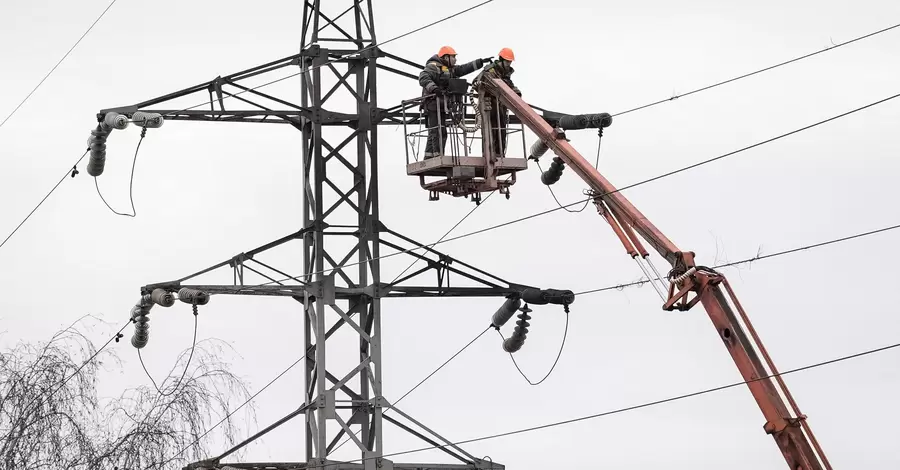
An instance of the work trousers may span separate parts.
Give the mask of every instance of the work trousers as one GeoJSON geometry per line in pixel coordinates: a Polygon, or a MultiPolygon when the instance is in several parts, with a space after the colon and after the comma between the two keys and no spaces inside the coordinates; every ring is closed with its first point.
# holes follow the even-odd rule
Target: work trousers
{"type": "Polygon", "coordinates": [[[509,122],[509,117],[507,108],[499,104],[496,100],[492,100],[492,106],[490,112],[491,140],[492,140],[492,154],[497,157],[505,157],[505,153],[507,148],[507,133],[509,122]]]}
{"type": "Polygon", "coordinates": [[[425,151],[425,158],[430,158],[434,156],[443,155],[448,138],[448,128],[451,122],[449,114],[442,109],[440,119],[439,118],[437,109],[426,109],[426,127],[429,129],[425,151]]]}

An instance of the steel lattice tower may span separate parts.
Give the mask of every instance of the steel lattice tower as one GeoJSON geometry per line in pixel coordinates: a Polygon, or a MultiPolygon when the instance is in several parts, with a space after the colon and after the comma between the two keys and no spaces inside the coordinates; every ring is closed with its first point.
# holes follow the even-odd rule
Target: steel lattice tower
{"type": "MultiPolygon", "coordinates": [[[[324,8],[320,0],[310,0],[304,4],[301,52],[131,106],[103,109],[96,115],[102,127],[111,112],[136,119],[136,113],[157,113],[169,121],[243,122],[285,124],[303,132],[303,228],[183,278],[141,287],[142,297],[158,289],[174,292],[187,287],[215,295],[288,296],[301,303],[305,319],[304,403],[296,410],[221,455],[192,464],[190,468],[299,469],[306,468],[349,469],[504,469],[503,465],[477,459],[387,401],[382,392],[381,319],[383,297],[506,297],[537,289],[507,281],[389,229],[379,218],[378,160],[378,127],[420,123],[423,118],[404,104],[380,109],[377,99],[377,70],[415,80],[422,65],[384,51],[376,43],[372,0],[333,0],[324,8]],[[227,456],[301,414],[306,418],[304,463],[221,463],[227,456]],[[384,457],[383,426],[386,421],[451,455],[459,464],[395,464],[384,457]],[[302,97],[299,105],[246,85],[246,80],[288,67],[299,67],[302,97]],[[303,240],[303,274],[293,277],[271,260],[265,262],[258,258],[274,248],[303,240]],[[388,284],[381,279],[380,260],[384,247],[425,265],[388,284]],[[353,330],[352,352],[359,361],[348,370],[339,369],[329,360],[325,349],[339,330],[353,330]],[[342,463],[328,458],[341,440],[350,438],[361,456],[352,463],[342,463]],[[233,270],[233,285],[196,284],[187,281],[224,268],[233,270]],[[154,107],[179,98],[208,95],[207,109],[154,107]],[[247,276],[260,276],[262,283],[244,282],[247,276]],[[434,282],[421,283],[427,273],[434,274],[434,282]],[[232,109],[231,104],[247,105],[246,109],[232,109]],[[459,284],[450,286],[451,272],[459,284]],[[378,60],[392,60],[391,65],[382,65],[378,60]]],[[[419,92],[418,84],[410,85],[411,95],[419,92]]]]}

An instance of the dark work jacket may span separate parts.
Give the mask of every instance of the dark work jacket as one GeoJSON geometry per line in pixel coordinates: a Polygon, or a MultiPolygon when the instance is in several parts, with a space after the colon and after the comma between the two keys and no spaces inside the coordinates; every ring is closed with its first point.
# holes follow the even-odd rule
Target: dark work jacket
{"type": "MultiPolygon", "coordinates": [[[[459,78],[472,73],[478,69],[482,62],[479,58],[469,63],[461,64],[451,67],[446,66],[435,53],[427,62],[424,68],[419,75],[419,83],[422,88],[422,96],[431,94],[438,90],[446,90],[449,85],[450,78],[459,78]]],[[[427,110],[437,110],[436,99],[427,99],[423,105],[427,110]]]]}
{"type": "Polygon", "coordinates": [[[511,76],[514,70],[511,66],[506,69],[500,67],[498,62],[491,62],[490,64],[486,65],[473,81],[476,88],[480,82],[485,78],[498,78],[503,80],[520,98],[522,95],[520,91],[514,84],[511,79],[511,76]]]}

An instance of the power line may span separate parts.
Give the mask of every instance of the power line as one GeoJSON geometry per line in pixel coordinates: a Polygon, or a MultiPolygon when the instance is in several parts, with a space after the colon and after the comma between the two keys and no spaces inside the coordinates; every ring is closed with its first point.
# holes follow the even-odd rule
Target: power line
{"type": "MultiPolygon", "coordinates": [[[[466,220],[485,202],[498,190],[495,189],[488,194],[480,203],[476,205],[453,226],[436,242],[426,247],[430,248],[440,243],[456,229],[460,225],[466,220]]],[[[420,260],[415,258],[407,267],[390,282],[390,285],[394,285],[397,281],[402,276],[420,260]]],[[[510,180],[508,176],[507,181],[510,180]]]]}
{"type": "Polygon", "coordinates": [[[709,85],[678,95],[646,104],[613,114],[612,116],[618,116],[648,108],[720,86],[761,73],[826,52],[865,39],[900,27],[900,23],[832,46],[827,48],[810,53],[776,64],[748,73],[709,85]]]}
{"type": "MultiPolygon", "coordinates": [[[[442,22],[446,21],[473,10],[485,5],[494,1],[495,0],[486,0],[480,3],[438,20],[405,33],[390,39],[382,43],[374,44],[355,52],[341,57],[342,58],[348,57],[365,51],[372,48],[382,46],[389,43],[423,30],[427,28],[438,24],[442,22]]],[[[240,91],[225,97],[222,99],[226,99],[232,96],[237,96],[250,91],[256,90],[263,87],[300,75],[308,72],[315,69],[329,64],[337,61],[341,59],[336,59],[320,65],[312,67],[303,71],[269,82],[263,84],[256,87],[249,88],[246,90],[240,91]]],[[[0,245],[1,248],[12,236],[28,219],[46,199],[62,182],[62,178],[53,189],[44,198],[38,205],[19,225],[0,245]]],[[[209,104],[209,103],[213,101],[209,101],[184,109],[177,112],[180,112],[192,109],[209,104]]],[[[73,167],[78,165],[77,164],[87,155],[87,151],[85,153],[76,163],[73,167]]],[[[107,9],[108,10],[117,0],[113,0],[107,9]]],[[[122,215],[129,215],[127,214],[119,214],[122,215]]],[[[99,193],[99,187],[98,189],[98,195],[99,193]]],[[[88,33],[86,31],[85,35],[88,33]]],[[[107,204],[108,208],[110,206],[107,204]]],[[[113,209],[110,207],[111,211],[113,209]]],[[[113,210],[114,213],[117,212],[113,210]]],[[[93,25],[90,27],[93,28],[93,25]]],[[[102,200],[102,194],[101,197],[102,200]]]]}
{"type": "Polygon", "coordinates": [[[72,170],[68,170],[66,172],[63,176],[56,184],[32,210],[4,240],[0,245],[1,249],[9,240],[25,223],[54,191],[55,191],[67,176],[70,176],[70,171],[72,176],[77,173],[74,169],[88,153],[90,150],[89,148],[75,163],[72,167],[72,170]]]}
{"type": "MultiPolygon", "coordinates": [[[[746,151],[787,137],[847,116],[900,97],[900,93],[891,96],[797,129],[779,135],[712,158],[633,183],[603,194],[586,198],[564,205],[549,209],[471,232],[442,240],[429,246],[445,243],[462,239],[536,218],[584,203],[598,197],[603,197],[646,184],[723,159],[727,158],[746,151]]],[[[388,258],[416,251],[424,247],[416,247],[379,256],[365,262],[388,258]]],[[[236,289],[230,292],[236,293],[252,288],[261,287],[280,282],[296,279],[296,277],[289,277],[276,281],[272,281],[252,286],[248,286],[236,289]]],[[[328,273],[340,269],[359,265],[363,262],[353,262],[338,267],[326,269],[307,274],[311,275],[328,273]]]]}
{"type": "MultiPolygon", "coordinates": [[[[894,230],[900,229],[899,224],[865,232],[786,250],[766,255],[760,255],[740,261],[727,263],[715,266],[715,269],[744,264],[826,246],[894,230]]],[[[523,432],[540,429],[622,412],[660,404],[735,387],[750,382],[741,382],[724,386],[645,404],[581,418],[560,422],[520,431],[516,431],[496,436],[500,437],[523,432]]],[[[488,331],[488,327],[456,353],[397,400],[392,406],[396,405],[419,387],[469,347],[488,331]]],[[[792,373],[890,349],[900,346],[898,344],[874,350],[781,373],[780,375],[786,375],[792,373]]],[[[200,439],[210,432],[263,391],[301,361],[302,357],[243,404],[212,428],[202,435],[200,439]]],[[[650,281],[644,280],[635,282],[575,293],[576,296],[612,290],[618,290],[626,287],[640,285],[650,281]]],[[[458,445],[494,438],[490,436],[482,438],[454,443],[458,445]]],[[[411,451],[402,452],[407,453],[418,452],[435,448],[430,447],[411,451]]],[[[171,459],[167,463],[182,453],[191,446],[187,446],[171,459]]],[[[337,447],[335,451],[349,441],[346,440],[337,447]]],[[[776,377],[775,374],[762,379],[776,377]]],[[[386,457],[401,454],[391,454],[386,457]]]]}
{"type": "MultiPolygon", "coordinates": [[[[712,267],[715,269],[740,265],[791,254],[798,252],[822,247],[860,238],[893,230],[900,229],[900,224],[898,224],[839,238],[786,250],[765,255],[759,255],[739,261],[722,264],[712,267]]],[[[634,282],[584,291],[575,293],[576,296],[584,295],[614,290],[619,290],[630,287],[642,285],[651,281],[647,280],[639,280],[634,282]]]]}
{"type": "MultiPolygon", "coordinates": [[[[304,355],[288,367],[245,401],[239,406],[229,413],[217,423],[211,427],[195,440],[189,444],[185,446],[177,453],[171,457],[162,464],[163,467],[178,457],[184,452],[222,424],[235,413],[248,404],[264,391],[297,365],[307,357],[304,355]]],[[[478,340],[488,331],[490,327],[486,328],[474,338],[428,375],[387,408],[388,410],[397,404],[418,388],[478,340]]],[[[346,440],[333,450],[335,451],[347,442],[346,440]]]]}
{"type": "MultiPolygon", "coordinates": [[[[421,452],[431,450],[489,440],[546,429],[628,412],[651,407],[717,392],[764,380],[796,373],[830,365],[899,348],[900,342],[890,345],[832,359],[785,371],[777,374],[773,374],[746,381],[742,381],[658,400],[589,415],[506,432],[479,437],[436,446],[432,446],[387,454],[376,458],[384,458],[421,452]]],[[[354,463],[373,459],[377,457],[368,457],[339,463],[354,463]]],[[[312,466],[308,469],[316,468],[312,466]]]]}
{"type": "MultiPolygon", "coordinates": [[[[896,94],[891,96],[800,128],[744,147],[715,157],[630,184],[606,193],[576,201],[572,203],[492,226],[483,229],[447,239],[441,243],[445,243],[517,223],[538,217],[583,203],[586,200],[591,200],[597,197],[603,197],[652,182],[714,162],[787,137],[847,116],[885,102],[898,98],[900,94],[896,94]]],[[[395,255],[392,253],[386,256],[395,255]]]]}
{"type": "Polygon", "coordinates": [[[200,441],[207,435],[230,418],[230,417],[248,404],[288,372],[291,370],[306,358],[306,354],[297,360],[250,397],[239,406],[230,412],[218,422],[207,430],[195,440],[184,447],[170,458],[160,465],[160,468],[164,468],[168,464],[177,458],[192,446],[200,441]]]}
{"type": "MultiPolygon", "coordinates": [[[[413,387],[405,393],[397,400],[388,406],[383,412],[387,412],[416,390],[423,384],[473,344],[485,334],[491,327],[490,325],[480,333],[433,371],[424,378],[413,387]]],[[[335,452],[346,443],[350,441],[349,437],[333,449],[331,453],[335,452]]],[[[361,430],[356,432],[357,435],[361,430]]]]}
{"type": "Polygon", "coordinates": [[[63,56],[24,99],[19,104],[0,124],[0,128],[15,114],[60,65],[94,27],[103,17],[111,7],[115,4],[117,0],[112,0],[111,2],[95,21],[91,25],[63,56]]]}

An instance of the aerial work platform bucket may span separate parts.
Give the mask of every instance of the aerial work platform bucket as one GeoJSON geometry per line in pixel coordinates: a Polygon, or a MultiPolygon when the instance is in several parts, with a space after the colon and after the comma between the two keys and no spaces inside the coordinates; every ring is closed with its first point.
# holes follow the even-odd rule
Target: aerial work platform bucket
{"type": "MultiPolygon", "coordinates": [[[[429,200],[438,200],[441,193],[457,197],[471,197],[472,201],[480,204],[482,193],[498,191],[510,198],[509,188],[516,182],[516,172],[528,169],[525,153],[525,139],[523,125],[508,125],[504,128],[491,129],[490,112],[499,114],[499,110],[477,104],[485,103],[483,94],[478,95],[465,92],[465,87],[457,85],[456,90],[438,98],[437,123],[427,123],[422,103],[433,96],[425,96],[403,102],[403,121],[406,144],[407,175],[419,177],[421,187],[429,191],[429,200]],[[443,148],[440,156],[425,156],[422,144],[428,140],[430,133],[438,139],[437,149],[443,148]],[[495,154],[492,141],[506,136],[506,155],[516,154],[522,157],[513,157],[495,154]],[[521,141],[521,150],[511,151],[510,144],[516,133],[521,141]],[[410,125],[419,123],[419,130],[409,130],[410,125]],[[474,152],[476,141],[481,149],[480,155],[474,152]],[[408,109],[416,112],[407,114],[408,109]]],[[[494,122],[502,122],[495,116],[494,122]]],[[[465,80],[457,79],[464,84],[465,80]]]]}

